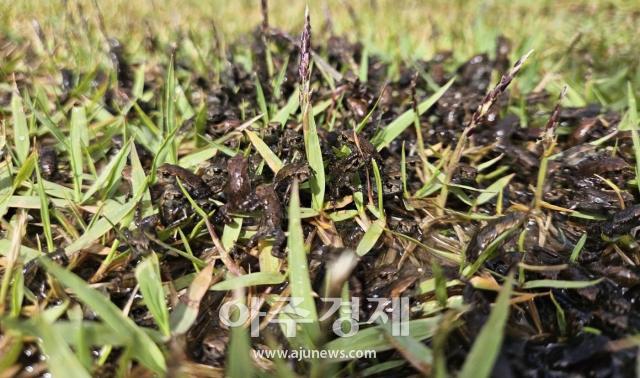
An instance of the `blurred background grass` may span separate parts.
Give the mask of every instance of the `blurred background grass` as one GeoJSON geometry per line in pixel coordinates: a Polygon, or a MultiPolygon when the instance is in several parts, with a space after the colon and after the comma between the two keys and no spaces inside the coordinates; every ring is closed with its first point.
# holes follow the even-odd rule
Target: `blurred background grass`
{"type": "MultiPolygon", "coordinates": [[[[543,78],[548,90],[553,91],[568,83],[575,92],[573,103],[598,101],[614,108],[623,107],[626,82],[640,83],[639,56],[640,0],[593,1],[545,0],[486,1],[352,0],[309,1],[316,41],[323,36],[323,27],[329,19],[335,32],[363,42],[370,51],[391,60],[430,59],[438,51],[452,50],[456,64],[466,60],[476,53],[493,51],[497,35],[503,35],[514,42],[513,59],[532,49],[537,50],[519,79],[520,88],[527,91],[536,87],[543,78]]],[[[121,41],[134,61],[150,60],[142,48],[145,37],[151,35],[164,44],[188,38],[206,59],[215,44],[214,28],[225,45],[255,29],[261,21],[260,0],[243,1],[151,0],[143,1],[114,0],[97,2],[103,14],[106,32],[121,41]]],[[[100,34],[98,12],[93,0],[39,1],[21,1],[1,0],[2,34],[11,40],[38,45],[33,21],[38,22],[48,42],[42,49],[50,56],[53,67],[68,66],[84,69],[107,57],[100,34]]],[[[270,0],[269,5],[270,25],[297,34],[301,28],[306,1],[270,0]]]]}
{"type": "MultiPolygon", "coordinates": [[[[477,53],[493,53],[497,37],[502,35],[513,41],[512,60],[532,49],[536,49],[510,89],[528,91],[544,88],[553,94],[568,84],[570,93],[562,100],[569,105],[582,106],[589,102],[598,102],[615,109],[626,107],[626,83],[631,82],[637,93],[640,83],[638,29],[640,18],[640,0],[597,1],[506,1],[328,0],[310,2],[314,44],[328,37],[325,26],[330,21],[335,33],[363,43],[368,51],[396,64],[405,64],[414,60],[429,60],[441,51],[451,51],[453,55],[452,69],[477,53]]],[[[145,64],[144,79],[151,81],[165,76],[157,62],[166,63],[174,51],[180,86],[187,89],[194,78],[216,69],[222,50],[236,48],[233,59],[250,66],[250,44],[233,44],[238,39],[251,40],[249,33],[261,23],[260,1],[134,0],[18,0],[0,0],[0,96],[0,103],[8,104],[13,95],[13,80],[27,88],[22,95],[45,99],[41,103],[50,105],[57,101],[52,83],[60,80],[63,67],[83,73],[96,72],[99,66],[110,67],[106,36],[117,38],[126,52],[128,64],[145,64]],[[159,49],[145,48],[152,41],[159,49]]],[[[111,134],[118,132],[119,120],[110,114],[103,119],[91,116],[92,126],[83,121],[85,109],[94,110],[94,100],[84,96],[102,96],[105,92],[100,88],[92,90],[87,86],[76,89],[79,102],[61,106],[43,106],[62,127],[104,129],[103,143],[112,144],[111,134]],[[66,112],[70,108],[72,114],[84,114],[68,122],[66,112]]],[[[270,0],[270,25],[298,35],[303,21],[305,1],[270,0]]],[[[153,133],[141,134],[155,152],[168,140],[178,149],[172,138],[163,134],[156,140],[153,133]]],[[[87,154],[102,157],[104,146],[94,137],[87,154]]],[[[30,115],[30,125],[39,128],[36,134],[49,132],[30,115]]],[[[160,123],[169,118],[161,110],[151,115],[160,123]]],[[[156,101],[162,98],[161,86],[151,86],[156,101]]],[[[0,146],[4,144],[4,120],[0,118],[0,146]]],[[[88,173],[80,160],[78,177],[88,173]]],[[[29,150],[28,138],[22,138],[22,146],[29,150]]],[[[69,227],[71,235],[79,235],[75,228],[69,227]]],[[[85,233],[91,237],[94,227],[85,233]]],[[[85,164],[94,169],[93,162],[85,164]]]]}

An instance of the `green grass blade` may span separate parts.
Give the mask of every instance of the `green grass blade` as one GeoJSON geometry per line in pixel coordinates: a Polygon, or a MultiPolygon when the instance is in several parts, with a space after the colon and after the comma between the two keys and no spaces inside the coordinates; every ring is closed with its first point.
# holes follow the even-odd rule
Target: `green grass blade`
{"type": "Polygon", "coordinates": [[[70,157],[73,180],[74,188],[74,197],[75,201],[79,202],[82,194],[83,166],[83,149],[84,145],[83,136],[86,132],[87,123],[86,114],[84,107],[73,107],[70,124],[70,143],[71,147],[70,152],[70,157]]]}
{"type": "Polygon", "coordinates": [[[273,172],[276,173],[282,168],[283,164],[281,160],[278,157],[259,136],[250,130],[244,130],[256,150],[262,157],[273,172]]]}
{"type": "Polygon", "coordinates": [[[359,211],[355,209],[351,209],[349,210],[341,210],[333,212],[328,214],[329,219],[330,219],[335,222],[339,222],[354,218],[354,217],[358,215],[359,211]]]}
{"type": "MultiPolygon", "coordinates": [[[[388,145],[414,122],[414,112],[412,109],[405,112],[384,128],[379,133],[375,135],[371,142],[377,148],[378,152],[388,145]]],[[[434,105],[453,83],[456,78],[453,78],[432,95],[418,105],[418,113],[421,115],[434,105]]]]}
{"type": "Polygon", "coordinates": [[[139,285],[143,297],[143,301],[151,313],[157,324],[161,332],[166,336],[170,335],[169,313],[165,299],[160,273],[158,257],[155,253],[151,253],[151,255],[138,265],[135,270],[135,275],[139,285]]]}
{"type": "Polygon", "coordinates": [[[22,269],[16,269],[14,274],[11,291],[11,316],[15,317],[19,317],[22,310],[22,306],[23,304],[25,287],[24,286],[24,274],[22,269]]]}
{"type": "Polygon", "coordinates": [[[276,99],[280,99],[281,97],[281,91],[282,85],[286,76],[289,60],[289,56],[286,56],[283,63],[281,68],[276,78],[274,79],[273,84],[273,92],[276,99]]]}
{"type": "Polygon", "coordinates": [[[37,157],[35,153],[29,156],[23,163],[17,173],[14,179],[13,186],[13,191],[19,188],[22,184],[24,182],[30,178],[35,168],[37,161],[37,157]]]}
{"type": "Polygon", "coordinates": [[[406,162],[405,143],[403,142],[401,150],[401,180],[403,192],[403,197],[405,198],[409,198],[409,193],[407,187],[407,177],[406,162]]]}
{"type": "Polygon", "coordinates": [[[382,362],[370,366],[360,372],[362,377],[377,376],[387,371],[400,368],[407,363],[403,360],[390,360],[392,361],[382,362]]]}
{"type": "Polygon", "coordinates": [[[265,125],[269,125],[269,116],[267,103],[264,94],[260,81],[257,75],[255,77],[255,83],[257,100],[260,111],[264,116],[265,125]]]}
{"type": "Polygon", "coordinates": [[[49,209],[49,200],[45,190],[39,167],[39,164],[35,164],[37,181],[38,179],[37,188],[38,195],[40,202],[40,215],[42,220],[43,230],[45,237],[48,251],[53,251],[55,248],[53,241],[50,216],[49,209]]]}
{"type": "Polygon", "coordinates": [[[195,111],[189,102],[189,100],[186,95],[182,86],[176,84],[176,99],[175,101],[177,110],[179,110],[182,119],[189,119],[196,115],[195,111]]]}
{"type": "Polygon", "coordinates": [[[178,165],[179,165],[185,168],[196,168],[200,164],[212,158],[219,150],[217,147],[212,146],[199,149],[184,156],[179,159],[178,165]]]}
{"type": "Polygon", "coordinates": [[[79,299],[88,306],[110,327],[113,332],[123,334],[123,336],[129,338],[133,352],[137,359],[146,367],[158,373],[164,372],[166,368],[164,357],[161,351],[148,335],[129,318],[124,316],[120,309],[107,298],[99,292],[89,287],[84,280],[72,273],[59,266],[46,257],[40,257],[39,261],[47,270],[52,275],[65,286],[72,290],[79,299]]]}
{"type": "Polygon", "coordinates": [[[513,279],[512,275],[509,275],[502,288],[489,317],[476,339],[465,361],[461,371],[458,377],[463,378],[485,378],[490,376],[495,362],[499,354],[504,335],[504,328],[508,318],[512,288],[513,279]]]}
{"type": "Polygon", "coordinates": [[[499,161],[504,157],[504,154],[500,154],[500,155],[488,161],[478,164],[477,169],[478,172],[481,172],[487,169],[499,161]]]}
{"type": "Polygon", "coordinates": [[[550,292],[550,298],[556,309],[556,317],[558,325],[559,330],[561,335],[564,336],[566,335],[566,316],[564,310],[553,294],[553,292],[550,292]]]}
{"type": "MultiPolygon", "coordinates": [[[[236,378],[253,377],[255,370],[251,362],[247,357],[251,355],[251,347],[247,328],[242,325],[231,327],[229,350],[227,354],[227,362],[225,372],[225,376],[232,378],[236,378]]],[[[240,303],[244,303],[244,290],[237,290],[234,294],[234,299],[240,303]]],[[[233,312],[230,316],[231,320],[235,320],[233,312]]],[[[236,314],[237,312],[237,307],[234,307],[236,314]]]]}
{"type": "MultiPolygon", "coordinates": [[[[18,247],[19,249],[18,253],[22,262],[26,263],[41,255],[41,254],[38,250],[22,245],[18,247]]],[[[0,255],[5,256],[9,255],[11,247],[11,241],[7,239],[0,239],[0,255]]]]}
{"type": "Polygon", "coordinates": [[[5,301],[8,293],[14,268],[16,268],[20,251],[21,243],[26,224],[26,211],[22,210],[16,215],[16,221],[13,226],[13,229],[11,233],[11,242],[9,248],[7,249],[3,272],[1,279],[0,290],[0,315],[4,314],[7,302],[5,301]]]}
{"type": "Polygon", "coordinates": [[[221,238],[221,243],[225,249],[230,250],[234,245],[238,239],[241,232],[243,221],[242,217],[238,216],[233,218],[233,222],[229,224],[225,224],[221,238]]]}
{"type": "Polygon", "coordinates": [[[575,262],[576,261],[586,242],[587,238],[587,233],[584,233],[580,238],[574,247],[570,256],[570,260],[571,262],[575,262]]]}
{"type": "Polygon", "coordinates": [[[135,100],[143,97],[145,78],[145,65],[143,62],[136,70],[134,76],[134,82],[132,88],[132,94],[135,100]]]}
{"type": "Polygon", "coordinates": [[[368,50],[366,46],[365,46],[362,51],[361,59],[359,67],[359,79],[362,83],[366,83],[368,79],[369,63],[369,59],[368,50]]]}
{"type": "Polygon", "coordinates": [[[133,106],[141,120],[143,125],[147,127],[155,136],[160,136],[161,134],[161,130],[157,127],[153,121],[140,107],[137,103],[134,103],[133,106]]]}
{"type": "Polygon", "coordinates": [[[153,211],[151,204],[151,197],[148,185],[147,177],[140,161],[137,149],[136,144],[132,142],[130,151],[131,173],[131,177],[132,193],[142,193],[141,203],[142,207],[142,216],[145,217],[151,215],[153,211]]]}
{"type": "Polygon", "coordinates": [[[175,142],[175,136],[179,128],[176,128],[162,139],[162,142],[158,148],[155,154],[150,173],[151,181],[152,183],[155,179],[156,172],[156,168],[160,165],[168,161],[170,162],[170,158],[169,161],[166,156],[167,151],[168,147],[170,156],[172,148],[175,152],[174,140],[175,142]]]}
{"type": "Polygon", "coordinates": [[[35,323],[41,342],[40,341],[44,354],[48,357],[47,364],[53,377],[62,377],[79,378],[90,377],[90,375],[85,369],[78,359],[74,354],[58,329],[47,323],[43,318],[39,318],[35,323]]]}
{"type": "Polygon", "coordinates": [[[521,288],[527,289],[544,288],[567,289],[580,289],[595,285],[602,281],[603,278],[587,281],[573,281],[559,280],[545,279],[528,281],[523,284],[521,288]]]}
{"type": "Polygon", "coordinates": [[[377,163],[375,159],[371,159],[376,185],[378,200],[378,211],[381,217],[384,217],[384,207],[383,202],[384,190],[382,182],[381,173],[377,163]]]}
{"type": "Polygon", "coordinates": [[[300,93],[298,88],[291,94],[288,100],[287,104],[276,113],[272,120],[274,122],[280,123],[281,125],[285,125],[287,121],[292,114],[296,112],[299,106],[299,101],[300,93]]]}
{"type": "Polygon", "coordinates": [[[307,159],[310,167],[314,173],[309,180],[312,196],[312,208],[319,211],[323,208],[324,203],[325,183],[325,174],[321,146],[314,118],[311,114],[307,113],[308,121],[308,133],[306,138],[306,147],[307,159]]]}
{"type": "Polygon", "coordinates": [[[314,105],[312,107],[312,113],[314,117],[317,117],[327,110],[334,102],[335,101],[331,99],[327,99],[327,100],[320,101],[314,105]]]}
{"type": "Polygon", "coordinates": [[[486,203],[492,199],[496,196],[508,185],[511,180],[516,174],[510,174],[499,179],[494,182],[481,193],[478,196],[475,201],[475,205],[479,206],[486,203]]]}
{"type": "Polygon", "coordinates": [[[11,108],[13,120],[13,135],[17,158],[21,163],[25,161],[29,153],[30,145],[29,130],[23,106],[22,99],[16,88],[12,96],[11,103],[11,108]]]}
{"type": "Polygon", "coordinates": [[[92,357],[90,349],[92,347],[87,343],[87,339],[85,335],[85,331],[83,326],[84,314],[79,304],[76,304],[67,310],[67,315],[72,324],[76,326],[73,343],[74,350],[75,350],[79,360],[86,369],[91,369],[92,365],[92,357]]]}
{"type": "Polygon", "coordinates": [[[3,161],[5,162],[0,162],[0,183],[3,183],[0,186],[0,217],[4,216],[8,208],[9,202],[13,193],[12,176],[8,161],[3,161]]]}
{"type": "Polygon", "coordinates": [[[257,272],[255,273],[251,273],[239,276],[232,276],[227,279],[212,286],[210,290],[221,291],[226,291],[246,287],[261,285],[266,285],[279,284],[285,281],[285,276],[279,273],[265,272],[257,272]]]}
{"type": "Polygon", "coordinates": [[[173,137],[178,127],[175,110],[176,106],[176,86],[173,56],[169,64],[165,84],[164,101],[163,105],[164,115],[164,134],[165,138],[171,141],[169,152],[169,162],[173,164],[177,163],[177,146],[173,137]]]}
{"type": "Polygon", "coordinates": [[[362,256],[369,252],[375,245],[378,240],[382,234],[384,230],[385,223],[383,219],[379,219],[374,221],[366,231],[362,238],[358,244],[356,251],[357,255],[362,256]]]}
{"type": "Polygon", "coordinates": [[[96,240],[112,229],[112,225],[116,225],[122,221],[127,215],[135,209],[138,199],[136,198],[124,204],[121,204],[110,199],[105,206],[103,216],[98,220],[77,239],[65,248],[65,251],[68,255],[76,252],[82,249],[96,240]]]}
{"type": "Polygon", "coordinates": [[[632,138],[636,163],[635,170],[635,177],[637,186],[640,192],[640,138],[638,128],[638,115],[637,104],[633,89],[630,83],[627,83],[628,95],[628,115],[632,138]]]}
{"type": "Polygon", "coordinates": [[[411,336],[393,336],[389,330],[389,324],[388,327],[383,331],[386,338],[405,359],[413,366],[424,375],[428,375],[431,370],[431,366],[433,363],[433,351],[425,345],[411,336]]]}
{"type": "Polygon", "coordinates": [[[312,342],[319,339],[320,333],[317,312],[315,305],[309,274],[307,256],[304,243],[304,238],[301,221],[300,210],[300,202],[297,181],[294,181],[291,191],[291,196],[288,214],[289,223],[288,228],[289,233],[287,242],[288,252],[288,269],[291,291],[291,297],[300,302],[296,307],[304,318],[301,328],[306,332],[312,342]]]}
{"type": "MultiPolygon", "coordinates": [[[[386,351],[394,348],[393,344],[380,334],[384,329],[388,328],[388,324],[383,324],[360,330],[354,335],[350,337],[340,337],[325,344],[325,349],[330,350],[342,350],[346,352],[353,351],[375,350],[376,352],[386,351]]],[[[435,334],[441,317],[422,318],[408,322],[409,336],[420,341],[430,338],[435,334]]]]}
{"type": "Polygon", "coordinates": [[[127,143],[107,165],[89,188],[84,194],[81,202],[85,202],[93,196],[98,190],[102,190],[104,193],[108,193],[111,188],[122,176],[122,172],[126,164],[126,159],[131,143],[127,143]]]}
{"type": "Polygon", "coordinates": [[[73,198],[74,193],[72,189],[54,182],[43,180],[43,184],[46,192],[49,196],[54,197],[65,200],[73,198]]]}
{"type": "Polygon", "coordinates": [[[33,104],[29,104],[30,111],[35,115],[36,119],[41,125],[44,129],[51,133],[57,141],[61,150],[69,150],[68,139],[64,135],[60,129],[55,123],[48,115],[43,112],[39,111],[34,108],[33,104]]]}
{"type": "Polygon", "coordinates": [[[22,335],[13,327],[5,323],[5,328],[7,331],[4,337],[6,341],[5,342],[3,350],[3,354],[0,355],[0,371],[6,372],[12,366],[16,363],[20,357],[23,351],[24,344],[22,340],[22,335]]]}
{"type": "Polygon", "coordinates": [[[386,85],[381,91],[376,101],[371,109],[367,114],[360,122],[356,128],[356,133],[360,133],[364,128],[378,106],[385,92],[386,85]]]}
{"type": "Polygon", "coordinates": [[[323,75],[324,78],[327,79],[328,83],[332,89],[335,88],[335,82],[343,80],[343,75],[334,68],[325,60],[319,55],[313,51],[311,53],[313,61],[323,75]]]}

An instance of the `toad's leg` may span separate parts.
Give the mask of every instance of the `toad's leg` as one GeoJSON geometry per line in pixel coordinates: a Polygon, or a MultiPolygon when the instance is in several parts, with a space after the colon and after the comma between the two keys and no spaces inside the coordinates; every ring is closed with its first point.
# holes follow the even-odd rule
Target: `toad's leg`
{"type": "Polygon", "coordinates": [[[284,258],[285,256],[282,251],[285,240],[285,235],[283,231],[277,228],[273,229],[260,230],[253,236],[247,244],[246,247],[250,249],[254,248],[260,241],[273,236],[274,240],[271,252],[274,257],[280,258],[284,258]]]}
{"type": "Polygon", "coordinates": [[[273,256],[281,259],[287,257],[283,247],[285,242],[285,236],[284,232],[280,229],[275,229],[272,231],[274,238],[274,240],[271,252],[273,256]]]}
{"type": "Polygon", "coordinates": [[[213,222],[216,223],[220,223],[229,224],[233,222],[233,220],[231,216],[230,217],[230,212],[227,205],[226,204],[220,207],[219,207],[215,214],[213,216],[213,222]]]}

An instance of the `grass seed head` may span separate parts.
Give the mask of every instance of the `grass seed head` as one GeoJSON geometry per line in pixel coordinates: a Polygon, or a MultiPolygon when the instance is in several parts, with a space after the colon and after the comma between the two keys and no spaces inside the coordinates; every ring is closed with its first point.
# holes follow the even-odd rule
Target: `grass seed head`
{"type": "Polygon", "coordinates": [[[269,29],[268,7],[268,0],[261,0],[261,5],[262,25],[261,24],[263,33],[269,29]]]}
{"type": "Polygon", "coordinates": [[[311,52],[311,30],[309,10],[307,6],[305,10],[305,20],[300,42],[300,48],[299,75],[301,87],[301,95],[303,98],[308,97],[309,93],[310,68],[311,52]]]}
{"type": "Polygon", "coordinates": [[[506,90],[525,62],[533,50],[531,50],[518,60],[507,74],[502,76],[500,81],[483,99],[481,104],[473,115],[469,128],[475,128],[495,103],[501,94],[506,90]]]}
{"type": "Polygon", "coordinates": [[[415,113],[418,114],[418,105],[416,89],[417,85],[418,76],[418,72],[416,70],[412,76],[412,77],[410,85],[410,91],[412,103],[412,107],[415,113]]]}
{"type": "Polygon", "coordinates": [[[565,95],[568,87],[564,86],[562,91],[556,104],[545,126],[544,131],[542,138],[543,143],[545,147],[545,150],[549,150],[555,141],[555,131],[559,123],[559,119],[560,109],[561,108],[560,103],[562,99],[565,95]]]}

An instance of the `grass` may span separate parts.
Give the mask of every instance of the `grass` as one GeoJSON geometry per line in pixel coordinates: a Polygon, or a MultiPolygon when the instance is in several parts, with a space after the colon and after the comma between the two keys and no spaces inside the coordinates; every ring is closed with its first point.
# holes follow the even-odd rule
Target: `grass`
{"type": "Polygon", "coordinates": [[[128,341],[126,344],[130,348],[130,352],[145,366],[151,370],[158,373],[166,370],[166,364],[165,359],[161,351],[148,334],[146,333],[129,318],[124,315],[119,308],[112,303],[104,296],[95,290],[89,287],[82,279],[58,266],[46,257],[41,257],[40,262],[58,281],[72,290],[79,299],[101,316],[101,320],[109,327],[110,331],[118,334],[128,341]]]}
{"type": "MultiPolygon", "coordinates": [[[[167,373],[176,357],[184,371],[198,367],[175,356],[171,346],[195,325],[200,305],[210,292],[223,292],[242,303],[256,295],[271,304],[287,296],[302,299],[297,308],[307,321],[290,344],[310,349],[398,351],[398,359],[366,367],[364,376],[409,366],[422,374],[445,374],[444,340],[458,317],[466,311],[459,296],[447,293],[462,282],[445,278],[439,260],[460,269],[464,279],[489,281],[481,271],[483,262],[516,230],[514,226],[497,235],[474,264],[465,261],[465,231],[456,224],[437,235],[436,243],[424,242],[390,229],[382,192],[385,175],[375,158],[370,165],[378,197],[354,193],[349,199],[355,208],[343,209],[330,200],[328,162],[323,160],[321,138],[336,120],[327,117],[332,101],[313,103],[309,77],[317,70],[332,89],[338,86],[345,72],[338,72],[311,48],[325,37],[329,26],[364,45],[354,74],[365,84],[378,58],[389,64],[388,80],[398,80],[401,67],[448,49],[453,53],[450,70],[477,53],[494,54],[496,37],[503,34],[513,42],[512,61],[536,49],[508,89],[518,95],[544,88],[566,106],[582,106],[594,102],[616,111],[625,111],[624,125],[631,133],[635,156],[635,182],[640,189],[640,143],[636,97],[640,92],[640,48],[635,44],[640,6],[637,1],[615,0],[590,4],[573,1],[352,1],[310,2],[309,15],[314,25],[304,78],[288,99],[281,96],[290,60],[277,72],[267,50],[268,81],[252,76],[257,104],[244,106],[241,127],[212,141],[203,137],[209,103],[189,97],[199,77],[219,84],[227,56],[261,21],[260,6],[248,1],[112,1],[97,8],[92,1],[53,2],[0,0],[0,157],[0,246],[2,273],[0,292],[1,346],[0,373],[14,369],[24,344],[36,341],[47,357],[46,366],[54,376],[88,376],[113,360],[122,376],[133,374],[132,361],[158,376],[167,373]],[[114,269],[133,252],[115,230],[133,229],[139,212],[143,217],[155,213],[150,187],[156,181],[155,168],[167,162],[193,169],[214,156],[245,153],[226,143],[239,135],[247,140],[273,175],[285,166],[282,159],[269,146],[265,132],[270,123],[284,126],[290,121],[300,121],[304,136],[305,156],[313,173],[307,183],[292,183],[287,211],[287,260],[281,261],[270,255],[270,245],[260,244],[259,271],[243,271],[228,254],[234,245],[253,236],[238,215],[218,239],[208,213],[188,193],[182,181],[177,184],[201,220],[189,233],[180,228],[168,230],[180,243],[151,242],[151,253],[135,267],[135,286],[151,316],[145,327],[136,323],[129,311],[136,296],[117,306],[86,277],[63,268],[46,257],[60,247],[76,264],[86,253],[103,258],[99,269],[114,269]],[[363,232],[354,253],[366,260],[377,247],[393,240],[405,250],[425,249],[433,259],[432,276],[416,284],[429,299],[420,305],[429,316],[409,321],[409,336],[392,336],[385,325],[370,325],[349,338],[328,339],[310,276],[309,253],[312,245],[303,226],[313,226],[315,236],[341,247],[334,238],[337,223],[352,220],[363,232]],[[131,98],[123,97],[114,109],[103,106],[108,88],[119,85],[106,35],[122,40],[134,73],[131,98]],[[64,187],[42,173],[37,148],[44,139],[53,146],[68,166],[71,185],[64,187]],[[31,260],[40,262],[55,283],[51,295],[40,303],[27,287],[22,268],[31,260]],[[160,250],[188,262],[193,269],[171,282],[160,269],[160,250]],[[51,82],[65,68],[85,74],[67,93],[51,82]],[[215,256],[195,257],[192,250],[206,235],[219,252],[215,256]],[[286,283],[289,291],[261,296],[257,288],[286,283]],[[145,174],[138,145],[151,150],[152,168],[145,174]],[[107,154],[116,136],[123,136],[123,146],[114,154],[107,154]],[[96,320],[84,319],[80,304],[97,314],[96,320]],[[144,109],[144,102],[159,103],[159,109],[144,109]],[[187,119],[195,120],[192,130],[181,126],[187,119]],[[110,74],[106,80],[93,82],[102,72],[110,74]],[[167,49],[146,49],[152,43],[167,49]]],[[[415,191],[407,185],[410,147],[403,142],[400,168],[404,209],[423,212],[446,224],[453,219],[489,220],[501,215],[504,191],[516,175],[500,156],[476,166],[487,189],[480,190],[452,183],[453,172],[465,153],[467,131],[454,149],[420,144],[423,186],[415,191]],[[451,200],[466,203],[472,210],[462,214],[446,207],[451,200]],[[499,198],[494,216],[474,210],[499,198]],[[474,200],[463,194],[468,188],[479,192],[474,200]]],[[[498,355],[515,290],[511,276],[504,281],[490,315],[473,345],[459,376],[489,376],[498,355]]],[[[440,87],[432,82],[425,98],[384,126],[370,141],[377,151],[384,151],[405,132],[422,127],[419,116],[429,111],[456,81],[455,77],[440,87]]],[[[247,328],[232,328],[225,372],[233,377],[255,374],[247,328]]],[[[269,22],[297,36],[305,26],[304,2],[271,1],[269,22]]],[[[602,279],[575,281],[538,279],[526,281],[520,276],[519,290],[561,290],[590,288],[602,279]]],[[[357,361],[339,357],[332,361],[308,361],[302,371],[309,375],[357,373],[357,361]]],[[[543,191],[551,155],[544,153],[533,205],[539,213],[544,211],[543,191]]],[[[333,267],[340,278],[330,282],[348,300],[346,265],[333,267]]],[[[353,130],[363,132],[382,98],[382,92],[363,120],[353,120],[353,130]]],[[[252,71],[252,53],[233,50],[236,63],[252,71]]],[[[576,264],[588,238],[584,233],[569,256],[576,264]]],[[[551,293],[564,332],[564,309],[551,293]]],[[[477,110],[482,115],[497,98],[504,87],[477,110]]],[[[526,119],[526,112],[513,102],[509,109],[526,119]]],[[[599,216],[570,210],[569,215],[592,219],[599,216]]],[[[277,360],[270,374],[288,367],[277,360]]],[[[603,178],[621,197],[616,184],[603,178]]]]}
{"type": "Polygon", "coordinates": [[[163,290],[158,258],[156,254],[152,254],[136,267],[135,275],[140,287],[140,291],[143,297],[143,301],[152,315],[162,334],[166,337],[170,335],[169,312],[165,299],[165,294],[163,290]]]}
{"type": "MultiPolygon", "coordinates": [[[[638,81],[637,59],[638,47],[628,42],[635,36],[638,4],[628,0],[602,1],[590,4],[566,0],[557,2],[499,1],[484,2],[446,1],[431,1],[428,5],[416,0],[398,2],[357,0],[352,6],[357,10],[357,22],[350,17],[343,3],[337,0],[329,0],[328,6],[336,32],[360,36],[368,47],[369,54],[375,53],[401,60],[429,56],[440,50],[452,50],[458,63],[478,52],[492,51],[495,38],[501,33],[514,41],[514,56],[518,56],[532,48],[541,51],[541,57],[526,70],[527,74],[520,84],[527,91],[533,89],[544,76],[552,82],[569,82],[585,101],[601,99],[623,108],[625,96],[619,90],[627,80],[638,81]],[[543,30],[546,33],[522,33],[526,31],[543,30]],[[400,19],[402,23],[388,22],[400,19]]],[[[182,1],[178,7],[174,1],[159,1],[138,4],[117,0],[102,8],[106,30],[116,38],[132,40],[131,46],[140,46],[146,34],[145,20],[150,20],[149,28],[161,42],[172,39],[180,29],[186,29],[188,39],[184,49],[194,61],[212,55],[216,37],[221,47],[226,48],[235,37],[252,29],[261,22],[260,8],[247,1],[229,3],[219,0],[203,3],[194,0],[182,1]]],[[[87,44],[102,37],[96,27],[97,11],[90,1],[81,1],[82,11],[70,3],[67,10],[62,3],[51,3],[42,1],[14,3],[4,0],[1,7],[7,35],[33,43],[43,55],[51,53],[56,43],[54,37],[39,41],[31,24],[35,18],[45,36],[71,37],[83,45],[69,44],[58,47],[55,53],[80,67],[98,61],[106,62],[107,58],[102,52],[101,44],[87,44]]],[[[286,30],[301,30],[305,3],[290,4],[273,0],[270,4],[270,23],[286,30]]],[[[319,31],[325,18],[323,2],[310,2],[310,13],[319,31]]],[[[6,63],[20,67],[20,58],[16,57],[6,63]]],[[[201,64],[195,68],[205,70],[201,64]]]]}
{"type": "MultiPolygon", "coordinates": [[[[378,150],[381,150],[395,139],[414,122],[416,111],[412,110],[408,110],[397,118],[373,138],[371,142],[375,145],[378,150]]],[[[437,101],[453,83],[455,79],[452,79],[440,88],[431,96],[418,105],[417,109],[417,113],[421,115],[434,105],[437,101]]]]}
{"type": "Polygon", "coordinates": [[[487,321],[480,332],[464,364],[460,373],[460,378],[475,377],[482,378],[489,377],[501,346],[504,332],[503,332],[509,313],[509,304],[512,288],[513,277],[509,276],[506,280],[487,321]]]}
{"type": "Polygon", "coordinates": [[[292,298],[298,298],[299,303],[295,305],[296,310],[300,311],[299,315],[304,319],[303,328],[304,334],[301,339],[306,341],[305,346],[310,349],[320,340],[320,331],[317,312],[312,295],[311,283],[309,277],[307,258],[307,254],[305,246],[300,214],[300,204],[297,181],[294,181],[288,215],[289,219],[288,231],[289,231],[287,246],[289,251],[288,261],[289,269],[289,278],[291,285],[291,294],[292,298]]]}

